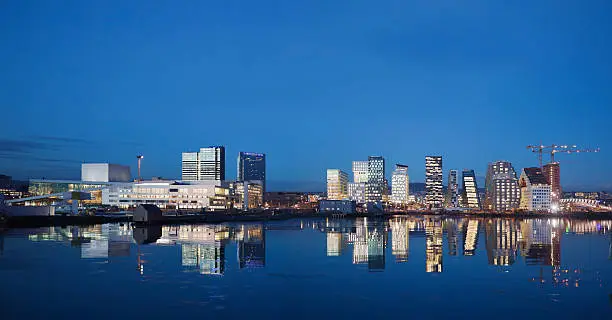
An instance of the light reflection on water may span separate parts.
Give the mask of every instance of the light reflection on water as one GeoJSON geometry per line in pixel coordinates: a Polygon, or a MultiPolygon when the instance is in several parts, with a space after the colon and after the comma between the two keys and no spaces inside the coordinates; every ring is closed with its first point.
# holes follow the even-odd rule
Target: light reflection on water
{"type": "MultiPolygon", "coordinates": [[[[612,266],[611,221],[596,221],[557,219],[489,219],[397,216],[387,220],[370,218],[293,220],[278,222],[234,224],[132,227],[127,224],[109,224],[84,227],[75,226],[12,230],[5,231],[0,237],[0,281],[7,284],[3,291],[19,284],[11,276],[20,271],[46,279],[42,274],[55,270],[55,276],[69,288],[77,278],[92,282],[94,286],[107,286],[111,283],[121,283],[121,289],[134,293],[162,291],[170,294],[160,306],[171,308],[176,305],[210,309],[230,317],[236,316],[235,309],[244,307],[259,308],[261,296],[274,295],[283,300],[282,292],[293,290],[288,296],[316,295],[336,299],[338,308],[353,308],[357,317],[367,315],[347,297],[374,303],[386,301],[385,294],[412,295],[401,291],[407,288],[421,288],[425,295],[412,297],[414,303],[438,303],[450,294],[461,308],[467,298],[457,295],[456,287],[468,292],[473,286],[482,290],[470,293],[473,299],[489,300],[492,296],[503,296],[506,301],[540,302],[557,304],[561,315],[566,315],[572,304],[559,304],[571,299],[593,307],[588,315],[598,317],[610,309],[612,266]],[[351,292],[350,287],[377,288],[384,283],[389,293],[371,291],[351,292]],[[185,289],[191,293],[169,293],[185,289]],[[563,288],[574,288],[574,291],[558,291],[563,288]],[[439,274],[434,278],[423,276],[427,274],[439,274]],[[152,288],[141,287],[148,282],[152,288]],[[427,288],[428,283],[438,289],[427,288]],[[68,268],[72,273],[61,273],[68,268]]],[[[4,294],[0,298],[18,305],[26,299],[4,294]]],[[[51,285],[54,293],[59,289],[51,285]]]]}

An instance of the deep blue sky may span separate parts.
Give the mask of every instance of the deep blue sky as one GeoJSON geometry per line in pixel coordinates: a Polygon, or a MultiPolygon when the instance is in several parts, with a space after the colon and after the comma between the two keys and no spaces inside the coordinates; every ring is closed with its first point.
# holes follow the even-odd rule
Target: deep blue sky
{"type": "Polygon", "coordinates": [[[561,155],[563,185],[573,188],[612,189],[611,151],[612,87],[612,2],[608,1],[473,1],[229,1],[14,1],[0,2],[0,104],[4,119],[0,133],[0,171],[17,177],[79,178],[79,162],[108,162],[135,165],[135,154],[144,153],[143,176],[180,177],[180,152],[210,145],[227,145],[228,177],[235,177],[235,157],[239,151],[266,152],[268,159],[268,178],[289,189],[312,182],[323,186],[326,168],[350,169],[351,161],[382,154],[388,161],[388,173],[397,161],[410,166],[411,181],[424,181],[424,155],[443,154],[445,169],[473,168],[482,177],[489,161],[500,159],[512,161],[517,169],[538,164],[535,156],[524,147],[538,142],[602,147],[599,154],[561,155]]]}

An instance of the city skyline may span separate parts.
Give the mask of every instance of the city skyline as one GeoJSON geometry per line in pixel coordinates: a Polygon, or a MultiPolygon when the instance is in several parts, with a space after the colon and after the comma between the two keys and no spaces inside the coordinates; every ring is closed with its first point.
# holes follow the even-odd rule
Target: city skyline
{"type": "MultiPolygon", "coordinates": [[[[192,147],[224,144],[232,157],[242,151],[254,150],[267,154],[269,189],[294,189],[290,184],[324,187],[323,175],[325,168],[336,167],[350,173],[350,161],[369,155],[383,155],[387,162],[386,172],[392,172],[392,163],[404,163],[411,167],[411,181],[424,182],[423,154],[443,155],[445,168],[473,168],[481,185],[489,161],[510,160],[517,169],[536,166],[538,158],[524,147],[541,142],[578,145],[587,148],[601,147],[599,155],[560,155],[563,190],[612,190],[612,172],[607,165],[612,149],[607,121],[612,114],[609,90],[612,46],[606,41],[611,22],[602,13],[612,11],[611,2],[574,2],[559,6],[550,1],[505,3],[478,2],[457,5],[424,2],[402,3],[284,3],[246,2],[236,6],[221,3],[161,4],[157,7],[135,0],[125,7],[74,2],[61,6],[53,2],[31,5],[26,1],[9,1],[0,14],[3,25],[0,37],[7,45],[0,55],[7,64],[0,77],[0,102],[7,120],[0,142],[0,172],[17,178],[76,178],[81,162],[106,162],[130,165],[135,173],[135,155],[143,154],[142,176],[180,177],[179,154],[192,147]],[[354,144],[354,130],[369,128],[373,122],[381,125],[376,134],[362,136],[354,144]],[[535,114],[547,115],[542,124],[522,131],[522,124],[535,114]],[[348,125],[330,140],[325,129],[336,125],[336,119],[345,119],[348,125]],[[267,124],[246,134],[231,128],[252,127],[257,123],[267,124]],[[467,141],[479,151],[467,152],[459,141],[467,141]],[[471,123],[475,130],[454,130],[462,123],[471,123]],[[400,143],[404,128],[408,128],[408,143],[400,143]],[[410,132],[428,132],[425,137],[411,137],[410,132]],[[110,25],[106,17],[121,17],[110,25]]],[[[228,179],[236,177],[230,169],[228,179]]]]}

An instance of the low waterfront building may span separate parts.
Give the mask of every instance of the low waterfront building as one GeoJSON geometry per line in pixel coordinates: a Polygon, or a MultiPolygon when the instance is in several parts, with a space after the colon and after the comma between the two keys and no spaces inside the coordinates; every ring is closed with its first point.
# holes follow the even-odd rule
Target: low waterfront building
{"type": "Polygon", "coordinates": [[[265,192],[265,197],[266,206],[274,208],[292,208],[301,204],[310,202],[309,195],[308,193],[300,192],[265,192]]]}
{"type": "Polygon", "coordinates": [[[261,208],[263,205],[263,181],[238,181],[230,184],[230,188],[235,196],[235,200],[234,207],[239,208],[243,210],[247,210],[261,208]]]}
{"type": "Polygon", "coordinates": [[[333,212],[344,213],[348,214],[356,212],[356,202],[351,200],[322,200],[319,204],[319,210],[321,213],[328,212],[333,212]]]}
{"type": "Polygon", "coordinates": [[[221,186],[221,182],[212,180],[212,181],[187,182],[167,181],[145,181],[130,183],[114,184],[107,186],[102,189],[102,204],[107,205],[116,206],[122,208],[129,208],[137,206],[141,204],[152,204],[156,205],[162,209],[187,210],[197,210],[201,209],[216,210],[220,210],[229,209],[232,204],[229,197],[229,188],[221,186]]]}
{"type": "Polygon", "coordinates": [[[546,178],[543,174],[541,169],[537,167],[530,168],[524,168],[519,179],[519,184],[521,195],[519,210],[550,212],[551,207],[551,187],[548,183],[546,178]]]}

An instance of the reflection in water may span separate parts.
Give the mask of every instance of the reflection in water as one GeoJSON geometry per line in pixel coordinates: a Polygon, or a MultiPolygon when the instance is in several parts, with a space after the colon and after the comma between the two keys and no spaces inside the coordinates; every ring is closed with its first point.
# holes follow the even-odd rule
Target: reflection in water
{"type": "Polygon", "coordinates": [[[426,272],[442,272],[442,248],[443,244],[442,227],[442,221],[438,219],[432,218],[426,218],[425,222],[426,240],[426,272]]]}
{"type": "MultiPolygon", "coordinates": [[[[561,265],[561,240],[563,233],[585,234],[589,233],[608,234],[612,225],[612,221],[591,221],[548,219],[499,219],[416,217],[395,216],[387,220],[368,218],[289,221],[284,226],[260,223],[229,225],[192,225],[131,227],[126,224],[109,224],[84,227],[54,227],[38,229],[27,236],[30,241],[61,241],[79,249],[82,259],[107,259],[130,256],[134,242],[139,273],[144,273],[146,263],[141,249],[147,245],[180,247],[180,265],[183,270],[196,272],[206,275],[224,275],[226,268],[226,247],[231,241],[236,244],[238,269],[261,268],[266,267],[266,232],[277,230],[297,230],[314,229],[325,233],[326,256],[333,257],[352,254],[352,263],[367,265],[369,271],[385,271],[387,245],[389,240],[394,263],[408,263],[411,240],[411,236],[425,235],[425,272],[443,272],[443,252],[445,231],[449,256],[457,256],[460,244],[463,240],[463,255],[468,256],[476,255],[480,225],[483,229],[488,264],[498,266],[512,266],[521,258],[527,266],[552,267],[551,275],[553,283],[577,285],[578,281],[572,278],[572,272],[579,273],[578,269],[564,269],[561,265]]],[[[543,282],[546,277],[541,270],[533,281],[543,282]]],[[[0,254],[4,248],[4,236],[0,236],[0,254]]],[[[608,254],[612,257],[612,237],[608,254]]],[[[147,259],[156,259],[155,255],[148,255],[147,259]]]]}

